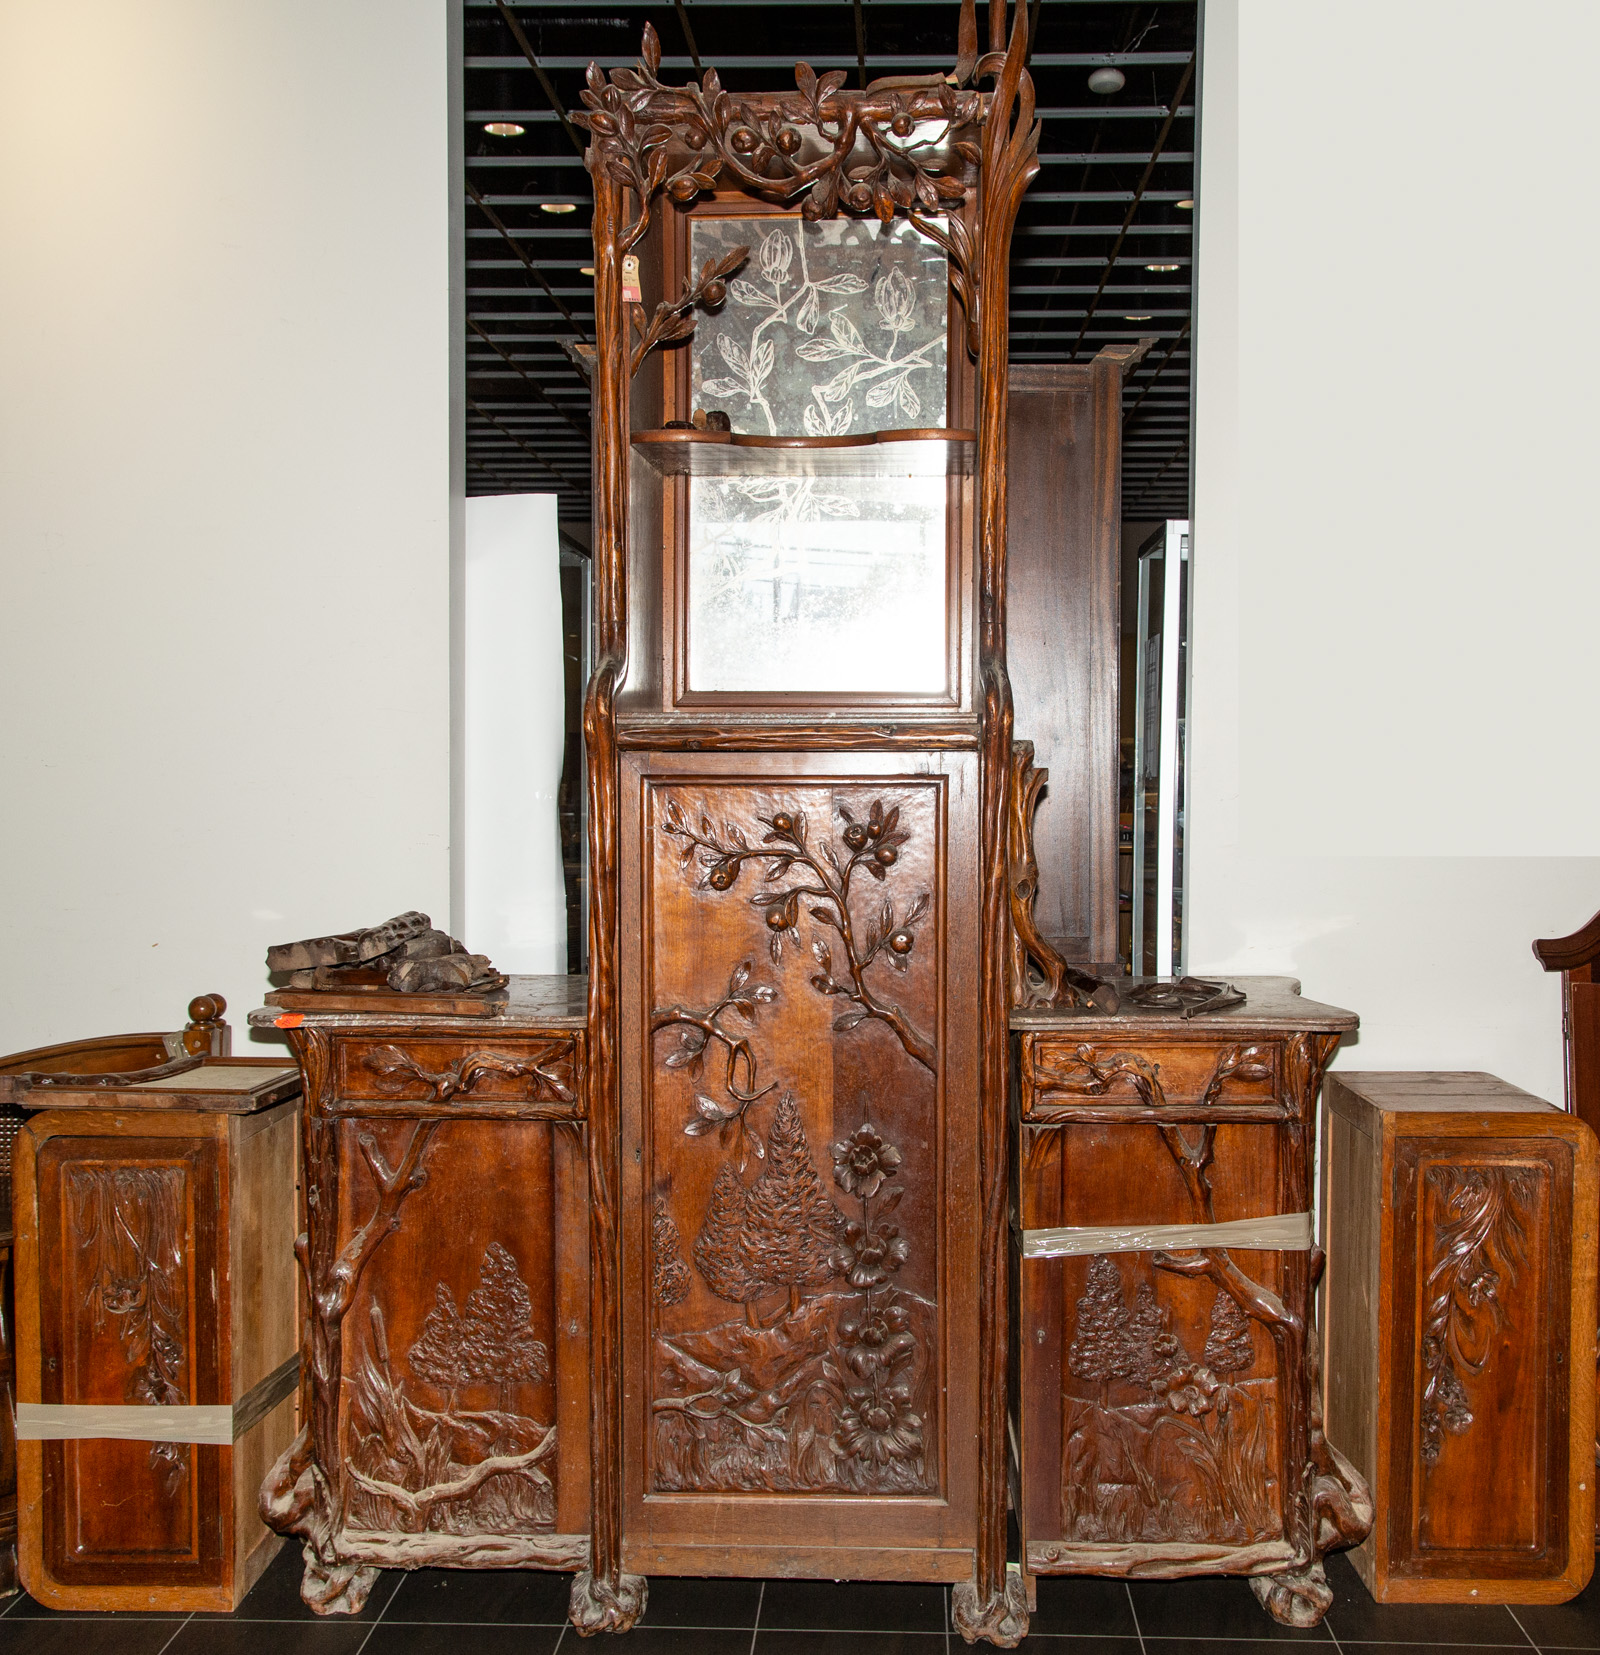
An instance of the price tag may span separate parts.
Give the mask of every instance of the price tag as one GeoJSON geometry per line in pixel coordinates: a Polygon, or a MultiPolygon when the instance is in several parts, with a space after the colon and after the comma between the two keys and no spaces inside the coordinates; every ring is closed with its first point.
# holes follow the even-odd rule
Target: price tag
{"type": "Polygon", "coordinates": [[[640,285],[640,268],[638,255],[625,255],[623,262],[623,303],[642,303],[642,295],[640,285]]]}

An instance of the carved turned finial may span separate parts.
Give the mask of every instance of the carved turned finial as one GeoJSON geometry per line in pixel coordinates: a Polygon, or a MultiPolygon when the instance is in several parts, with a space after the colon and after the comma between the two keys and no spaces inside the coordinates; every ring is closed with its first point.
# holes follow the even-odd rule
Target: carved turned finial
{"type": "Polygon", "coordinates": [[[228,1054],[231,1042],[231,1032],[224,1018],[227,1007],[226,999],[219,993],[198,995],[188,1005],[189,1022],[183,1032],[183,1050],[190,1055],[224,1056],[228,1054]]]}

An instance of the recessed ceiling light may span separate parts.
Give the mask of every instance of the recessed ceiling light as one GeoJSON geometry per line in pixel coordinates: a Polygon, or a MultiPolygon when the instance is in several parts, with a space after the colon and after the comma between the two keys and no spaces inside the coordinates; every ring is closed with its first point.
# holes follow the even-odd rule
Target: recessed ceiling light
{"type": "Polygon", "coordinates": [[[1194,198],[1186,198],[1175,202],[1176,209],[1190,211],[1194,209],[1195,203],[1194,198]]]}
{"type": "Polygon", "coordinates": [[[1122,90],[1126,83],[1124,74],[1118,68],[1106,66],[1094,70],[1088,78],[1088,87],[1093,92],[1104,95],[1111,95],[1122,90]]]}
{"type": "Polygon", "coordinates": [[[1177,263],[1148,263],[1145,267],[1147,271],[1159,273],[1175,272],[1182,267],[1177,263]]]}
{"type": "Polygon", "coordinates": [[[1131,322],[1142,322],[1151,320],[1153,316],[1149,313],[1137,314],[1125,314],[1124,319],[1131,322]]]}
{"type": "Polygon", "coordinates": [[[492,121],[485,124],[483,130],[490,135],[498,137],[515,137],[523,135],[526,130],[524,126],[510,121],[492,121]]]}
{"type": "Polygon", "coordinates": [[[580,274],[584,276],[593,277],[595,274],[595,268],[591,266],[580,267],[580,274]]]}
{"type": "Polygon", "coordinates": [[[543,212],[559,215],[569,214],[576,211],[576,204],[568,202],[541,202],[540,207],[543,212]]]}

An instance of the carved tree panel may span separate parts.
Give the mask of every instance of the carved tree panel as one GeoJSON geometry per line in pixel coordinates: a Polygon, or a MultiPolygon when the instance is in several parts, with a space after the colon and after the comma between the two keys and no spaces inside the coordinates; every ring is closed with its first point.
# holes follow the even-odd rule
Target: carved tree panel
{"type": "MultiPolygon", "coordinates": [[[[352,1235],[374,1209],[373,1161],[391,1169],[402,1162],[413,1133],[429,1137],[420,1163],[425,1179],[400,1205],[397,1226],[372,1255],[344,1324],[341,1459],[347,1533],[370,1543],[424,1536],[446,1545],[491,1537],[539,1537],[583,1528],[585,1505],[581,1484],[568,1489],[563,1464],[571,1461],[572,1409],[562,1412],[563,1378],[581,1392],[584,1375],[560,1372],[577,1341],[577,1329],[558,1325],[558,1133],[577,1131],[533,1122],[467,1121],[341,1122],[341,1236],[352,1235]]],[[[566,1227],[584,1225],[580,1206],[564,1214],[566,1227]]]]}
{"type": "MultiPolygon", "coordinates": [[[[61,1138],[48,1139],[39,1159],[44,1402],[169,1407],[218,1402],[220,1398],[215,1295],[216,1237],[203,1215],[219,1172],[210,1140],[61,1138]]],[[[208,1580],[221,1566],[213,1496],[221,1450],[184,1444],[87,1439],[44,1444],[46,1563],[54,1579],[75,1584],[118,1583],[133,1569],[155,1567],[163,1580],[208,1580]],[[104,1498],[107,1487],[122,1491],[115,1503],[104,1498]]]]}
{"type": "MultiPolygon", "coordinates": [[[[650,1495],[946,1496],[953,1427],[945,1412],[951,1239],[940,1219],[945,1184],[946,1084],[952,1061],[946,957],[951,926],[949,784],[942,775],[815,779],[804,775],[760,780],[658,779],[641,791],[644,834],[637,991],[642,1217],[638,1239],[643,1418],[637,1422],[644,1488],[650,1495]]],[[[964,1034],[955,1037],[958,1064],[969,1062],[964,1034]]]]}

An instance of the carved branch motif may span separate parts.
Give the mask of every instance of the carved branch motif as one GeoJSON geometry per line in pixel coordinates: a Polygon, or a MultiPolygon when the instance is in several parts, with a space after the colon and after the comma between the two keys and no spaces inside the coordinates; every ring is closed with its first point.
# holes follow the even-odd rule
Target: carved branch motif
{"type": "Polygon", "coordinates": [[[911,1254],[892,1218],[906,1187],[890,1182],[903,1158],[868,1121],[831,1148],[834,1184],[858,1204],[858,1217],[848,1218],[832,1203],[818,1175],[794,1098],[786,1094],[777,1107],[760,1177],[747,1187],[727,1163],[721,1168],[694,1251],[695,1266],[712,1293],[742,1307],[743,1317],[697,1333],[657,1332],[654,1398],[656,1487],[662,1491],[819,1491],[916,1494],[933,1488],[930,1362],[937,1307],[892,1282],[911,1254]],[[785,1297],[773,1319],[763,1320],[758,1303],[778,1293],[785,1297]],[[846,1290],[817,1291],[842,1281],[846,1290]]]}
{"type": "Polygon", "coordinates": [[[473,1052],[438,1072],[428,1070],[407,1052],[395,1045],[380,1046],[366,1057],[365,1066],[380,1077],[380,1083],[396,1091],[417,1081],[429,1088],[435,1101],[446,1102],[469,1095],[484,1079],[496,1075],[511,1078],[535,1077],[535,1097],[571,1104],[576,1102],[573,1068],[573,1049],[570,1041],[549,1044],[527,1059],[515,1059],[491,1052],[473,1052]]]}
{"type": "Polygon", "coordinates": [[[647,24],[639,63],[605,74],[591,64],[576,121],[592,136],[585,163],[637,195],[640,216],[618,234],[617,249],[626,253],[645,235],[658,191],[683,204],[716,185],[724,171],[747,193],[785,203],[806,195],[802,211],[808,219],[832,218],[839,210],[874,214],[884,223],[903,212],[951,254],[953,284],[971,309],[973,251],[958,221],[930,222],[966,200],[968,169],[982,157],[971,137],[983,113],[977,93],[957,89],[974,72],[994,72],[990,58],[980,62],[965,50],[971,4],[963,7],[963,49],[956,76],[893,77],[874,82],[862,93],[843,92],[843,70],[818,76],[804,62],[795,68],[797,93],[775,97],[730,95],[713,68],[697,83],[669,88],[660,81],[660,42],[647,24]]]}
{"type": "Polygon", "coordinates": [[[1420,1454],[1429,1469],[1439,1460],[1445,1434],[1464,1434],[1474,1421],[1466,1381],[1482,1375],[1494,1350],[1494,1337],[1505,1323],[1505,1295],[1513,1288],[1525,1254],[1531,1207],[1536,1195],[1536,1176],[1521,1167],[1440,1165],[1427,1169],[1427,1186],[1438,1204],[1423,1326],[1422,1369],[1425,1376],[1420,1413],[1420,1454]]]}
{"type": "Polygon", "coordinates": [[[1037,929],[1035,918],[1039,871],[1033,841],[1033,825],[1039,794],[1048,779],[1048,772],[1033,765],[1034,747],[1030,741],[1012,743],[1012,765],[1007,807],[1007,846],[1012,943],[1010,969],[1013,1002],[1020,1007],[1095,1007],[1109,1015],[1118,1011],[1119,997],[1115,986],[1069,965],[1037,929]]]}
{"type": "Polygon", "coordinates": [[[911,834],[900,827],[900,806],[873,799],[866,820],[860,821],[841,802],[843,856],[827,838],[814,848],[808,841],[805,812],[797,807],[756,818],[766,831],[757,845],[738,824],[725,823],[720,837],[707,819],[692,827],[676,799],[667,799],[658,831],[683,843],[682,869],[696,869],[696,887],[721,893],[733,889],[748,861],[765,862],[764,882],[775,887],[747,899],[763,911],[773,962],[781,963],[785,937],[798,944],[801,904],[817,925],[836,934],[843,953],[843,974],[835,976],[833,944],[818,934],[811,946],[820,970],[809,979],[820,994],[842,998],[847,1006],[834,1017],[835,1032],[848,1032],[869,1021],[882,1021],[895,1035],[908,1055],[932,1072],[937,1068],[937,1049],[895,1005],[881,997],[865,980],[867,970],[880,960],[901,973],[910,965],[919,927],[932,910],[931,893],[923,892],[902,911],[888,893],[870,916],[852,908],[852,880],[862,871],[882,885],[911,834]]]}
{"type": "Polygon", "coordinates": [[[760,1006],[776,1001],[777,991],[768,984],[750,985],[752,962],[744,961],[731,974],[726,994],[713,1006],[701,1012],[677,1004],[653,1010],[651,1036],[668,1028],[679,1029],[679,1046],[664,1059],[665,1068],[686,1070],[692,1078],[702,1075],[706,1051],[714,1044],[726,1051],[726,1071],[723,1083],[728,1102],[725,1106],[701,1091],[694,1092],[694,1110],[683,1131],[696,1138],[717,1130],[722,1146],[736,1149],[741,1173],[751,1152],[759,1159],[764,1152],[759,1136],[748,1129],[748,1108],[775,1090],[776,1082],[757,1088],[758,1060],[749,1038],[732,1033],[720,1020],[728,1013],[755,1024],[760,1006]]]}
{"type": "MultiPolygon", "coordinates": [[[[124,1391],[129,1403],[162,1407],[181,1406],[188,1400],[184,1380],[185,1357],[186,1285],[181,1232],[185,1174],[181,1167],[72,1166],[67,1169],[66,1183],[72,1231],[88,1261],[84,1303],[97,1333],[111,1318],[131,1369],[124,1391]]],[[[190,1450],[184,1443],[152,1443],[149,1455],[151,1467],[161,1473],[163,1493],[171,1500],[188,1471],[190,1450]]]]}
{"type": "Polygon", "coordinates": [[[647,354],[659,345],[682,342],[694,333],[697,320],[693,312],[698,308],[712,310],[726,300],[726,280],[747,261],[749,248],[739,245],[719,259],[707,259],[698,278],[686,278],[683,291],[677,299],[661,301],[642,337],[634,349],[630,362],[630,375],[636,375],[647,354]]]}

